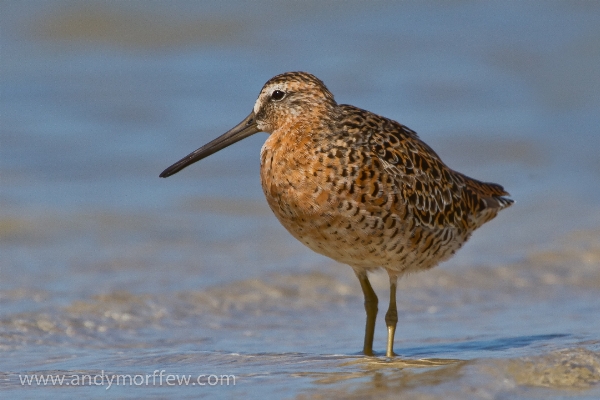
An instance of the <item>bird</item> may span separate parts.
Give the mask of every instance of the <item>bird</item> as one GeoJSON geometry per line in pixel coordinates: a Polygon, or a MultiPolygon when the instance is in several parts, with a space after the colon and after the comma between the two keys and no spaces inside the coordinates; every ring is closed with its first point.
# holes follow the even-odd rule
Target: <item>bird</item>
{"type": "Polygon", "coordinates": [[[269,134],[260,152],[260,181],[268,204],[279,221],[291,235],[314,251],[351,267],[358,279],[363,293],[366,318],[363,354],[374,357],[373,342],[378,304],[378,298],[368,278],[368,273],[384,268],[389,277],[390,297],[385,319],[387,330],[386,358],[394,357],[394,340],[398,319],[396,300],[397,280],[405,274],[430,269],[453,255],[478,227],[495,217],[499,211],[514,203],[501,185],[476,180],[448,167],[430,146],[420,139],[416,132],[393,120],[351,105],[337,103],[333,95],[321,80],[308,72],[287,72],[273,77],[264,84],[250,114],[230,130],[165,169],[159,177],[166,178],[232,144],[259,132],[269,134]]]}

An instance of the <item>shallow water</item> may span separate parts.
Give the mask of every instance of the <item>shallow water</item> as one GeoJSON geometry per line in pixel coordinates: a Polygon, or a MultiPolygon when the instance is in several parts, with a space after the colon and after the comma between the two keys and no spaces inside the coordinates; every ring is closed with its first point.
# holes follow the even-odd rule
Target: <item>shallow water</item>
{"type": "MultiPolygon", "coordinates": [[[[344,398],[469,399],[600,399],[600,158],[600,7],[594,2],[395,4],[391,2],[298,3],[142,2],[76,2],[1,3],[0,108],[0,252],[0,388],[12,398],[87,396],[152,397],[344,398]],[[157,178],[164,168],[240,121],[250,110],[264,81],[286,70],[308,70],[323,79],[338,99],[395,119],[416,130],[450,166],[474,177],[503,184],[518,203],[481,228],[453,259],[431,271],[402,278],[398,293],[399,325],[396,340],[397,359],[386,361],[383,310],[377,322],[374,359],[360,356],[365,318],[360,288],[349,268],[317,255],[296,242],[278,223],[264,201],[258,177],[258,153],[265,136],[258,134],[164,181],[157,178]],[[236,376],[234,384],[156,384],[159,374],[236,376]],[[20,376],[66,376],[71,385],[21,385],[20,376]],[[131,384],[108,385],[107,378],[118,375],[140,377],[131,384]],[[81,385],[87,375],[98,379],[81,385]]],[[[384,309],[388,294],[387,278],[380,272],[371,278],[384,309]]]]}

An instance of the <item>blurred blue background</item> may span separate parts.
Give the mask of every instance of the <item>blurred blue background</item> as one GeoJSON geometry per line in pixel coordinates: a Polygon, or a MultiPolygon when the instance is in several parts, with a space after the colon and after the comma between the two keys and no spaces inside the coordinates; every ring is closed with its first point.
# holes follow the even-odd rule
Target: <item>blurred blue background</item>
{"type": "MultiPolygon", "coordinates": [[[[349,269],[310,252],[285,232],[265,204],[259,180],[259,152],[266,135],[257,134],[164,181],[157,176],[164,168],[241,121],[250,111],[262,85],[275,74],[295,70],[309,71],[324,81],[340,103],[348,103],[391,118],[417,131],[449,166],[475,178],[502,184],[518,203],[476,232],[471,241],[437,273],[457,278],[483,267],[492,274],[506,266],[515,276],[505,281],[497,274],[498,297],[524,282],[576,282],[555,298],[576,298],[588,285],[597,290],[600,214],[600,2],[427,2],[125,1],[3,1],[0,5],[0,230],[1,343],[16,359],[4,358],[5,370],[37,369],[60,342],[87,355],[60,368],[125,368],[122,359],[104,354],[118,344],[131,349],[143,343],[156,352],[165,340],[175,343],[170,350],[184,352],[190,348],[230,352],[293,351],[352,353],[360,347],[363,319],[360,291],[349,269]],[[273,316],[250,294],[270,291],[254,287],[255,282],[269,282],[273,273],[294,276],[295,296],[273,283],[293,303],[275,302],[273,316]],[[279,325],[299,311],[299,326],[322,326],[289,342],[280,341],[279,325]],[[303,282],[331,293],[317,304],[322,314],[288,309],[314,296],[303,291],[303,282]],[[525,264],[566,242],[565,258],[548,279],[548,264],[525,264]],[[341,312],[333,305],[342,298],[349,331],[337,340],[326,322],[341,312]],[[236,314],[245,324],[231,328],[231,309],[252,315],[245,307],[268,315],[258,326],[236,314]],[[205,298],[213,299],[224,325],[209,327],[204,319],[205,298]],[[203,299],[193,313],[170,297],[197,294],[203,299]],[[125,314],[135,317],[126,329],[116,321],[125,314]],[[159,312],[148,305],[148,299],[167,308],[159,312]],[[253,282],[249,292],[238,282],[253,282]],[[96,350],[83,344],[92,337],[96,350]]],[[[426,277],[407,282],[405,307],[435,306],[456,287],[428,283],[426,277]],[[428,300],[420,300],[419,284],[430,289],[428,300]]],[[[548,334],[543,323],[518,325],[515,315],[531,323],[523,305],[540,306],[534,290],[532,298],[508,301],[503,319],[513,321],[504,334],[548,334]]],[[[429,332],[440,341],[492,332],[465,332],[462,315],[429,332]]],[[[423,321],[405,327],[404,338],[418,348],[423,321]]],[[[486,278],[478,275],[468,284],[489,294],[486,278]]],[[[566,315],[589,315],[578,303],[565,305],[566,315]]],[[[556,305],[534,311],[544,321],[551,322],[556,305]]],[[[568,324],[555,331],[582,332],[568,324]]],[[[385,291],[385,279],[374,285],[385,291]]]]}

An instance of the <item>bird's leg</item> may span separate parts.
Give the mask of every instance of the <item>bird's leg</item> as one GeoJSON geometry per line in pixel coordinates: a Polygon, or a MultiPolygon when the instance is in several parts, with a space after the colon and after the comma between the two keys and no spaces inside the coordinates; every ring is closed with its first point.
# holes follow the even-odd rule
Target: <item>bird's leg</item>
{"type": "Polygon", "coordinates": [[[378,310],[378,299],[368,279],[366,271],[361,271],[359,272],[355,271],[360,283],[364,296],[364,305],[367,317],[366,320],[365,336],[364,341],[363,353],[368,356],[373,356],[373,350],[372,350],[376,317],[378,310]]]}
{"type": "Polygon", "coordinates": [[[390,275],[390,301],[388,310],[385,316],[385,319],[388,332],[387,344],[386,357],[391,357],[395,356],[393,349],[395,332],[398,319],[397,309],[396,302],[396,296],[397,276],[390,275]]]}

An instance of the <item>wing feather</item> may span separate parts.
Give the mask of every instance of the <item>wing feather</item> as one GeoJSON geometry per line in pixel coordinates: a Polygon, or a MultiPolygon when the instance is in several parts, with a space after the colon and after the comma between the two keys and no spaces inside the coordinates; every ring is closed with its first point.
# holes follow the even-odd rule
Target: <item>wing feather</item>
{"type": "Polygon", "coordinates": [[[446,166],[438,155],[411,130],[400,123],[352,106],[342,105],[345,112],[354,115],[356,120],[351,127],[363,139],[364,159],[377,160],[381,163],[384,173],[389,176],[381,181],[392,181],[386,189],[395,193],[400,199],[400,206],[407,208],[400,215],[413,216],[421,226],[436,228],[453,227],[466,230],[471,227],[480,225],[494,217],[500,209],[510,206],[513,202],[503,187],[497,184],[478,181],[455,171],[446,166]]]}

